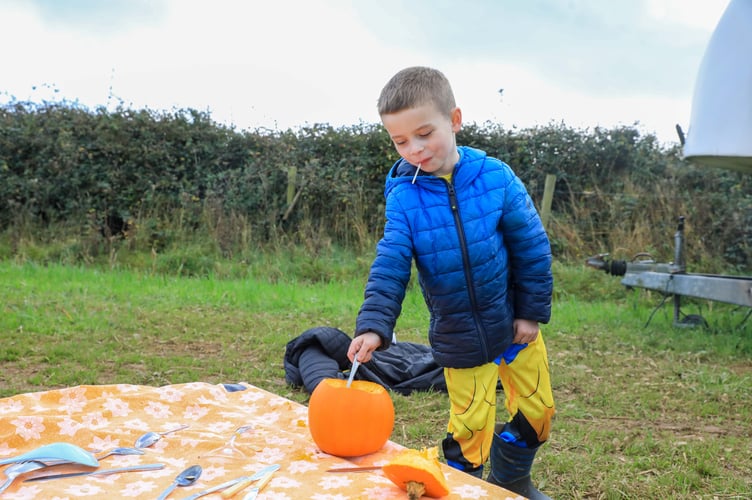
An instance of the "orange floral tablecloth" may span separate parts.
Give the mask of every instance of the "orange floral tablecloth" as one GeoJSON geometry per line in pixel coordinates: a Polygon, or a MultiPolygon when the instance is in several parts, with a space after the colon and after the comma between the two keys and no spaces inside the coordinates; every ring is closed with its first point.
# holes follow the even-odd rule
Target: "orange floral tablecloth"
{"type": "MultiPolygon", "coordinates": [[[[62,500],[74,498],[155,498],[172,483],[177,474],[190,465],[199,464],[204,469],[198,481],[190,486],[177,488],[168,498],[179,499],[237,477],[249,475],[270,464],[279,464],[280,468],[259,495],[259,499],[303,499],[326,500],[366,499],[405,499],[406,495],[379,472],[326,472],[331,467],[354,465],[384,465],[402,446],[390,441],[378,453],[347,460],[322,453],[313,442],[307,427],[307,407],[245,383],[244,390],[228,392],[223,385],[189,383],[159,387],[124,385],[81,386],[35,393],[28,393],[0,399],[0,459],[15,456],[49,443],[68,442],[89,450],[105,450],[120,446],[133,446],[137,437],[148,431],[166,431],[188,424],[188,428],[166,435],[142,455],[110,456],[100,460],[100,469],[151,463],[165,463],[165,469],[145,472],[131,472],[98,476],[82,476],[44,481],[24,482],[29,476],[50,474],[49,469],[21,475],[0,496],[1,500],[62,500]],[[237,436],[235,444],[246,457],[235,460],[205,455],[227,443],[237,427],[251,425],[252,429],[237,436]]],[[[517,497],[505,490],[444,466],[452,499],[500,499],[517,497]]],[[[209,500],[222,498],[218,492],[204,497],[209,500]]],[[[232,498],[240,499],[248,490],[243,490],[232,498]]],[[[6,479],[0,471],[0,484],[6,479]]]]}

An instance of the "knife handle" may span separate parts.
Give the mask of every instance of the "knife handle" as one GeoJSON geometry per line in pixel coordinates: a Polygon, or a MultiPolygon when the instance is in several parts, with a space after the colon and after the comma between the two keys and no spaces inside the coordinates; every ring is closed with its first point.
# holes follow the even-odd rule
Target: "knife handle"
{"type": "Polygon", "coordinates": [[[224,498],[228,498],[249,485],[253,482],[262,479],[276,471],[280,468],[279,464],[274,464],[262,468],[253,475],[249,477],[247,476],[241,478],[227,490],[222,492],[221,495],[224,498]]]}
{"type": "Polygon", "coordinates": [[[256,498],[260,491],[272,478],[273,472],[269,472],[266,476],[259,480],[258,484],[253,488],[249,492],[242,500],[252,500],[256,498]]]}
{"type": "Polygon", "coordinates": [[[228,488],[221,492],[222,498],[229,498],[231,497],[241,490],[245,488],[257,479],[251,478],[247,478],[249,479],[242,480],[238,482],[229,488],[228,488]]]}
{"type": "Polygon", "coordinates": [[[148,464],[129,466],[125,467],[108,469],[96,470],[92,472],[88,473],[88,475],[106,475],[123,472],[137,471],[141,471],[158,470],[162,469],[166,466],[161,463],[154,463],[152,464],[148,464]]]}
{"type": "Polygon", "coordinates": [[[183,500],[196,500],[199,498],[210,494],[227,488],[236,484],[240,480],[234,479],[210,488],[191,495],[184,498],[183,500]]]}

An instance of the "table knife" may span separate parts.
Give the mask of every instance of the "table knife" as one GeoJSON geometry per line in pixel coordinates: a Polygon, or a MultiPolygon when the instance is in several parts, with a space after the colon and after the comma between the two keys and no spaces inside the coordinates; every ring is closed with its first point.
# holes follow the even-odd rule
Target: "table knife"
{"type": "Polygon", "coordinates": [[[341,467],[334,467],[327,469],[327,472],[362,472],[379,470],[383,468],[383,466],[345,466],[341,467]]]}
{"type": "Polygon", "coordinates": [[[262,488],[270,481],[274,471],[269,471],[263,478],[259,480],[258,484],[251,489],[243,498],[243,500],[255,500],[259,493],[262,488]]]}
{"type": "Polygon", "coordinates": [[[195,500],[206,495],[229,488],[243,481],[251,481],[259,479],[270,473],[275,471],[280,468],[280,464],[275,464],[263,468],[251,476],[245,476],[234,479],[183,498],[182,500],[195,500]]]}
{"type": "Polygon", "coordinates": [[[230,498],[235,494],[248,486],[255,481],[261,479],[262,482],[268,474],[269,475],[279,469],[278,463],[264,468],[252,476],[246,478],[242,478],[239,482],[222,492],[221,496],[224,498],[230,498]]]}
{"type": "Polygon", "coordinates": [[[123,472],[157,470],[165,468],[165,464],[161,463],[155,463],[153,464],[136,465],[126,467],[96,470],[55,474],[32,477],[25,480],[24,482],[41,481],[54,479],[87,475],[106,475],[123,472]]]}

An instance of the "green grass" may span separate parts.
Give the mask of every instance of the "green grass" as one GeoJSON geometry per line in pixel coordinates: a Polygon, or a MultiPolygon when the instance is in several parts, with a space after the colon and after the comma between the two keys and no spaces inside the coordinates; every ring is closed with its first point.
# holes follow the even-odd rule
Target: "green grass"
{"type": "MultiPolygon", "coordinates": [[[[739,326],[748,311],[717,304],[687,301],[687,313],[702,313],[712,326],[709,330],[672,327],[672,307],[664,307],[645,325],[660,297],[642,291],[626,292],[616,279],[580,266],[557,266],[553,320],[543,329],[549,351],[557,410],[551,438],[538,455],[533,477],[552,498],[625,499],[668,498],[687,499],[750,498],[752,481],[752,319],[739,326]]],[[[0,261],[0,396],[74,385],[125,383],[156,385],[200,381],[215,383],[245,381],[305,404],[308,394],[286,385],[282,362],[286,343],[310,327],[326,325],[351,332],[362,295],[368,258],[331,253],[311,258],[301,253],[274,256],[262,255],[239,270],[239,263],[198,263],[210,270],[203,278],[166,276],[148,258],[130,270],[0,261]]],[[[392,440],[411,447],[435,446],[445,434],[447,403],[442,393],[414,393],[408,397],[393,394],[397,418],[392,440]]],[[[410,289],[397,330],[400,339],[425,343],[427,315],[418,289],[410,289]]]]}

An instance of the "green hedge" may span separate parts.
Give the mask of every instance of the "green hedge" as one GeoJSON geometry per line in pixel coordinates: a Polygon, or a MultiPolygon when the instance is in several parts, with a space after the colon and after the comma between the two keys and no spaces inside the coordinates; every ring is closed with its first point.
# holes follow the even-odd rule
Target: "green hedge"
{"type": "MultiPolygon", "coordinates": [[[[41,228],[60,225],[113,237],[123,229],[140,230],[139,237],[151,245],[164,244],[165,234],[177,224],[188,232],[223,225],[225,233],[246,231],[258,245],[280,238],[320,238],[347,245],[371,241],[380,233],[383,215],[383,183],[385,174],[397,156],[381,126],[372,123],[338,128],[320,124],[287,131],[242,131],[216,123],[209,114],[193,110],[173,111],[85,109],[75,104],[13,102],[0,108],[0,231],[16,230],[19,226],[41,228]]],[[[575,129],[562,124],[510,130],[488,123],[466,125],[458,135],[458,143],[481,148],[509,163],[524,181],[537,203],[542,199],[546,174],[557,175],[550,232],[555,251],[561,258],[578,259],[600,252],[654,251],[660,259],[671,259],[677,216],[687,216],[688,258],[710,259],[745,271],[752,263],[752,197],[749,179],[735,172],[695,167],[681,160],[678,146],[662,146],[653,135],[643,135],[634,127],[575,129]]]]}

